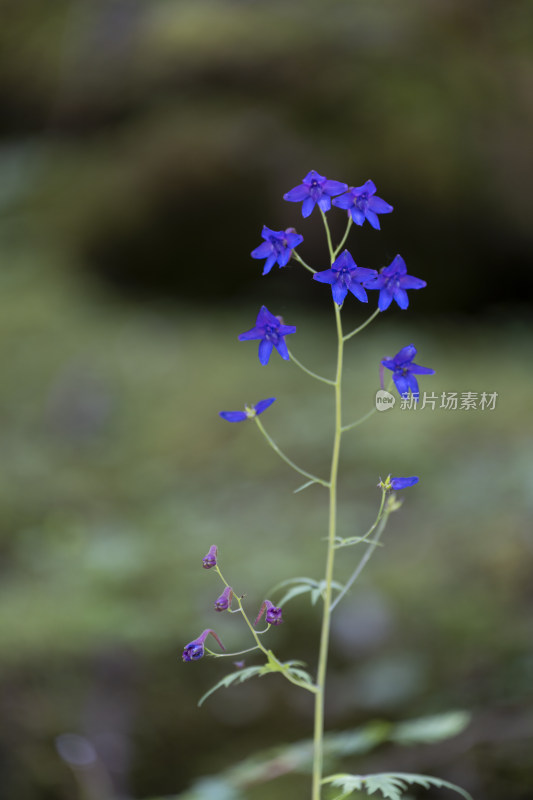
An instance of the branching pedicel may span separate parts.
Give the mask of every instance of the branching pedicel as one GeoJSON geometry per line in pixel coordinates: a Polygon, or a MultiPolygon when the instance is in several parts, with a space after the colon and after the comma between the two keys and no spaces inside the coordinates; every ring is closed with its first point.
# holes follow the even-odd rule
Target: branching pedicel
{"type": "MultiPolygon", "coordinates": [[[[376,187],[371,180],[358,187],[330,180],[311,170],[300,184],[283,196],[286,201],[302,203],[302,215],[307,218],[317,206],[324,224],[330,257],[330,268],[317,271],[304,261],[295,249],[304,239],[292,228],[276,231],[264,226],[262,232],[263,243],[250,254],[256,259],[265,259],[263,275],[268,274],[274,265],[285,267],[292,258],[312,274],[314,280],[331,286],[337,335],[337,365],[334,379],[323,377],[304,366],[288,349],[285,337],[297,331],[295,326],[286,324],[263,305],[252,328],[238,336],[240,341],[259,340],[259,361],[266,366],[275,348],[283,360],[289,360],[313,378],[333,388],[335,421],[331,464],[328,478],[314,475],[294,463],[268,434],[259,417],[277,398],[267,398],[241,410],[219,412],[222,418],[230,422],[253,420],[270,446],[293,469],[308,480],[296,492],[318,483],[327,490],[329,497],[329,519],[324,579],[319,581],[303,578],[284,582],[285,593],[276,607],[270,599],[260,600],[256,620],[252,623],[243,605],[242,598],[225,580],[217,560],[217,547],[213,545],[203,559],[204,568],[214,570],[226,588],[215,602],[215,611],[241,614],[253,640],[253,646],[237,653],[215,653],[204,646],[205,638],[211,633],[224,650],[214,631],[207,629],[183,650],[183,661],[199,660],[205,652],[218,657],[234,657],[250,652],[260,652],[264,660],[261,665],[237,670],[224,678],[204,696],[200,702],[218,688],[271,672],[277,672],[298,687],[314,695],[315,711],[312,788],[312,800],[320,800],[325,784],[342,788],[337,800],[347,797],[357,790],[380,791],[387,797],[400,797],[410,782],[452,788],[468,799],[467,793],[451,784],[424,776],[389,775],[359,776],[339,774],[323,777],[324,725],[324,707],[331,615],[356,580],[378,546],[389,517],[401,504],[394,493],[417,484],[418,477],[388,477],[378,483],[381,499],[376,518],[366,534],[345,538],[337,536],[337,483],[341,436],[373,415],[375,408],[357,420],[345,423],[342,416],[343,351],[345,343],[359,333],[394,301],[404,310],[410,305],[407,291],[426,287],[425,281],[409,275],[403,258],[398,254],[390,264],[379,271],[358,267],[349,251],[343,248],[353,223],[360,226],[366,221],[376,230],[381,229],[378,215],[392,212],[394,208],[376,195],[376,187]],[[282,622],[282,608],[292,597],[310,591],[313,601],[322,598],[322,624],[316,676],[312,677],[298,661],[281,662],[263,643],[263,635],[282,622]],[[341,310],[349,292],[361,303],[368,303],[367,291],[379,291],[377,309],[360,325],[349,333],[343,331],[341,310]],[[364,552],[349,578],[342,584],[334,579],[336,550],[363,544],[364,552]],[[334,248],[326,216],[332,205],[347,211],[347,227],[341,241],[334,248]],[[267,624],[264,630],[255,630],[263,615],[267,624]]],[[[392,380],[401,396],[412,394],[416,403],[419,391],[416,375],[431,375],[435,370],[414,364],[416,350],[413,344],[404,347],[392,358],[383,358],[380,366],[392,370],[392,380]]]]}

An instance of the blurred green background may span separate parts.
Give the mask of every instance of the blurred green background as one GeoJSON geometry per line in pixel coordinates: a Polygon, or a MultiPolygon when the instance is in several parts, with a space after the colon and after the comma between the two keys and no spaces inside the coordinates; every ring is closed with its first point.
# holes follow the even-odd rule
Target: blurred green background
{"type": "MultiPolygon", "coordinates": [[[[533,789],[532,615],[533,509],[531,186],[533,171],[533,11],[527,0],[348,1],[160,0],[0,0],[0,340],[3,353],[0,508],[0,796],[14,800],[118,800],[175,795],[261,749],[310,736],[312,707],[274,676],[219,692],[198,711],[195,701],[229,669],[224,660],[182,664],[181,647],[213,624],[228,648],[248,647],[245,629],[230,615],[214,618],[215,577],[201,568],[201,557],[216,542],[227,579],[250,598],[251,615],[273,584],[298,574],[321,578],[326,509],[319,486],[293,496],[300,481],[261,441],[254,426],[222,423],[216,412],[276,395],[264,424],[291,457],[312,471],[326,472],[331,438],[329,391],[274,356],[267,369],[259,365],[254,344],[238,344],[236,334],[251,327],[262,302],[299,329],[291,348],[311,369],[330,374],[334,337],[328,293],[295,267],[260,278],[261,263],[249,259],[264,223],[277,230],[293,225],[306,237],[301,253],[319,269],[327,258],[317,216],[303,221],[298,206],[280,200],[310,169],[357,186],[371,177],[395,211],[382,219],[382,232],[359,228],[348,245],[360,266],[380,268],[401,252],[411,273],[429,281],[427,289],[413,294],[408,314],[393,308],[349,345],[345,408],[352,419],[372,408],[379,361],[414,340],[421,363],[438,370],[421,388],[437,392],[498,392],[495,410],[393,409],[347,435],[343,453],[341,535],[363,534],[376,515],[378,476],[419,474],[420,486],[405,492],[404,508],[390,520],[385,542],[336,616],[332,643],[328,727],[341,732],[377,719],[398,721],[460,708],[473,712],[470,727],[449,742],[408,748],[389,745],[343,763],[348,772],[399,770],[433,773],[461,784],[480,800],[531,800],[533,789]]],[[[319,614],[304,597],[287,605],[284,625],[269,635],[281,658],[303,658],[314,668],[319,614]]],[[[307,777],[289,776],[243,788],[249,800],[308,797],[307,777]]],[[[194,797],[231,800],[227,787],[203,783],[194,797]]],[[[355,326],[367,313],[348,301],[345,315],[355,326]]],[[[341,563],[348,576],[359,555],[352,549],[341,563]]],[[[331,224],[343,228],[343,213],[334,209],[331,224]]]]}

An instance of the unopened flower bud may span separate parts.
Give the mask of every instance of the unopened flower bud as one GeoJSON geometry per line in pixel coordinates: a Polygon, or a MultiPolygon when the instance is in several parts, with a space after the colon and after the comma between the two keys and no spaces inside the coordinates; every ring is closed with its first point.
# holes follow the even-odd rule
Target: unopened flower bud
{"type": "Polygon", "coordinates": [[[204,643],[206,638],[210,633],[216,640],[223,651],[225,649],[220,640],[214,631],[210,629],[206,629],[202,633],[196,640],[194,640],[185,646],[182,656],[184,662],[195,661],[201,659],[204,655],[204,643]]]}
{"type": "Polygon", "coordinates": [[[231,607],[231,603],[233,596],[233,592],[231,587],[227,587],[224,591],[217,599],[214,606],[216,611],[221,612],[226,610],[231,607]]]}
{"type": "Polygon", "coordinates": [[[262,605],[258,615],[253,626],[257,626],[257,624],[265,612],[266,622],[271,625],[278,625],[282,623],[282,609],[273,605],[271,601],[265,600],[262,605]]]}
{"type": "Polygon", "coordinates": [[[206,569],[210,569],[217,565],[217,546],[213,544],[210,548],[208,552],[203,559],[203,567],[206,569]]]}

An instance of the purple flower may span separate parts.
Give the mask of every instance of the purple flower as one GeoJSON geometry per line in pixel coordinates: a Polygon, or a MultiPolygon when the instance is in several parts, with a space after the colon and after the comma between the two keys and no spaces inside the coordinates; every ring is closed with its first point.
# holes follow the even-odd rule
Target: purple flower
{"type": "Polygon", "coordinates": [[[398,477],[390,479],[390,484],[393,490],[401,490],[412,486],[419,482],[419,479],[416,475],[411,477],[398,477]]]}
{"type": "Polygon", "coordinates": [[[289,360],[289,355],[285,341],[283,337],[296,331],[296,326],[289,326],[282,324],[282,318],[274,316],[265,306],[262,306],[257,317],[255,327],[250,330],[239,335],[239,341],[260,339],[259,350],[259,359],[261,364],[266,365],[269,360],[273,347],[275,347],[280,355],[285,360],[289,360]]]}
{"type": "Polygon", "coordinates": [[[417,351],[413,344],[403,347],[392,359],[384,359],[380,362],[383,366],[393,371],[393,380],[401,397],[409,395],[409,389],[417,400],[420,392],[415,374],[435,374],[433,369],[420,366],[412,362],[417,351]]]}
{"type": "Polygon", "coordinates": [[[208,552],[203,559],[203,566],[205,569],[209,569],[217,565],[217,546],[213,544],[210,548],[208,552]]]}
{"type": "Polygon", "coordinates": [[[230,422],[239,422],[247,419],[251,419],[260,414],[270,406],[277,398],[269,398],[260,401],[254,406],[249,406],[245,405],[245,411],[223,411],[219,412],[219,416],[230,422]]]}
{"type": "Polygon", "coordinates": [[[214,631],[206,628],[198,638],[186,645],[183,651],[182,657],[184,662],[194,661],[198,660],[204,656],[204,641],[210,633],[216,640],[223,651],[225,649],[220,640],[214,631]]]}
{"type": "Polygon", "coordinates": [[[357,267],[349,251],[345,249],[334,262],[331,268],[314,274],[313,279],[323,283],[331,284],[334,302],[341,306],[349,290],[360,302],[369,302],[363,284],[379,276],[376,270],[357,267]]]}
{"type": "Polygon", "coordinates": [[[256,627],[264,612],[266,612],[265,618],[267,623],[271,625],[278,625],[282,623],[282,609],[273,605],[270,600],[265,600],[262,605],[258,615],[254,623],[256,627]]]}
{"type": "Polygon", "coordinates": [[[379,275],[373,280],[365,283],[366,289],[376,289],[380,290],[378,305],[380,311],[386,310],[394,299],[401,309],[406,309],[409,304],[409,300],[406,289],[420,289],[427,285],[424,280],[408,275],[406,265],[404,260],[400,255],[396,255],[391,264],[381,269],[379,275]]]}
{"type": "Polygon", "coordinates": [[[221,612],[226,610],[231,607],[231,603],[233,596],[233,591],[230,587],[226,587],[222,594],[218,597],[215,603],[214,607],[217,612],[221,612]]]}
{"type": "Polygon", "coordinates": [[[327,212],[331,207],[331,197],[345,192],[348,187],[346,183],[327,179],[326,177],[320,175],[312,169],[305,177],[300,185],[296,186],[283,196],[284,199],[291,202],[299,202],[303,201],[302,208],[302,215],[304,218],[309,216],[317,203],[322,211],[327,212]]]}
{"type": "Polygon", "coordinates": [[[297,234],[294,228],[289,228],[284,231],[274,231],[263,225],[262,233],[262,237],[265,241],[250,253],[253,259],[261,259],[266,258],[262,275],[265,275],[269,273],[276,261],[280,268],[287,265],[291,257],[293,249],[303,242],[303,236],[297,234]]]}
{"type": "Polygon", "coordinates": [[[391,205],[375,195],[377,190],[375,184],[369,179],[363,186],[357,187],[350,187],[346,193],[334,199],[332,204],[338,207],[348,210],[354,223],[362,226],[366,218],[372,227],[378,230],[380,229],[380,223],[377,214],[389,213],[394,209],[391,205]]]}

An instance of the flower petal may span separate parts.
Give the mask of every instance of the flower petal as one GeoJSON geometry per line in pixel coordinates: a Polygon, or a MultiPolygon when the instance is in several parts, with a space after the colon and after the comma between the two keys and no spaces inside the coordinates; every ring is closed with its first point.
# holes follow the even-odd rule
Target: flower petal
{"type": "Polygon", "coordinates": [[[346,296],[348,292],[347,288],[342,281],[339,280],[332,284],[332,292],[333,298],[336,304],[340,306],[342,305],[346,296]]]}
{"type": "Polygon", "coordinates": [[[409,365],[409,372],[415,374],[435,374],[435,370],[430,368],[423,367],[413,363],[409,365]]]}
{"type": "Polygon", "coordinates": [[[372,227],[377,230],[380,230],[380,224],[379,219],[375,213],[367,207],[366,214],[366,218],[372,227]]]}
{"type": "Polygon", "coordinates": [[[411,344],[401,349],[394,357],[394,361],[396,365],[404,364],[406,362],[412,361],[416,355],[417,351],[414,345],[411,344]]]}
{"type": "Polygon", "coordinates": [[[394,292],[394,298],[400,308],[404,310],[408,308],[409,304],[409,299],[406,291],[401,288],[397,288],[394,292]]]}
{"type": "Polygon", "coordinates": [[[385,213],[389,213],[393,211],[393,207],[381,198],[376,196],[374,196],[369,199],[369,209],[378,214],[385,213]]]}
{"type": "Polygon", "coordinates": [[[268,257],[264,265],[262,275],[265,275],[269,273],[276,262],[277,258],[275,253],[268,257]]]}
{"type": "Polygon", "coordinates": [[[337,273],[330,269],[314,273],[312,278],[317,281],[322,283],[333,284],[337,279],[337,273]]]}
{"type": "Polygon", "coordinates": [[[325,194],[323,194],[318,201],[318,204],[320,208],[323,212],[327,212],[331,207],[331,199],[329,195],[325,194]]]}
{"type": "Polygon", "coordinates": [[[406,377],[399,373],[394,373],[393,378],[394,383],[398,392],[399,392],[400,396],[407,395],[409,391],[409,382],[406,377]]]}
{"type": "Polygon", "coordinates": [[[392,262],[384,269],[384,273],[392,275],[396,273],[400,275],[405,275],[407,271],[405,261],[402,256],[398,254],[394,258],[392,262]],[[390,270],[390,272],[386,271],[390,270]]]}
{"type": "Polygon", "coordinates": [[[256,248],[251,252],[251,257],[255,259],[267,258],[272,254],[273,250],[273,244],[269,241],[263,242],[256,248]]]}
{"type": "Polygon", "coordinates": [[[290,358],[285,340],[281,336],[274,344],[277,350],[281,357],[285,360],[289,360],[290,358]]]}
{"type": "Polygon", "coordinates": [[[274,402],[275,402],[276,398],[270,398],[259,401],[254,407],[257,415],[261,414],[264,411],[274,402]]]}
{"type": "Polygon", "coordinates": [[[312,197],[308,196],[304,199],[302,206],[302,215],[305,219],[310,215],[313,210],[316,201],[312,197]]]}
{"type": "Polygon", "coordinates": [[[263,337],[264,331],[255,327],[241,334],[237,337],[239,341],[244,341],[248,340],[259,339],[263,337]]]}
{"type": "Polygon", "coordinates": [[[345,209],[350,209],[354,204],[354,198],[350,190],[349,191],[337,197],[332,200],[333,205],[340,208],[345,209]]]}
{"type": "Polygon", "coordinates": [[[326,180],[322,187],[324,192],[331,196],[335,195],[339,195],[347,190],[348,186],[346,183],[341,182],[333,180],[326,180]]]}
{"type": "Polygon", "coordinates": [[[258,352],[259,360],[262,365],[266,365],[268,362],[273,348],[273,344],[270,340],[262,339],[261,343],[260,341],[258,352]]]}
{"type": "Polygon", "coordinates": [[[260,310],[257,317],[256,322],[256,327],[263,328],[268,325],[272,326],[276,328],[279,324],[279,320],[263,305],[260,310]]]}
{"type": "Polygon", "coordinates": [[[423,288],[428,285],[424,280],[408,275],[403,275],[400,280],[400,286],[404,289],[418,289],[423,288]]]}
{"type": "Polygon", "coordinates": [[[295,333],[297,329],[296,330],[296,326],[292,326],[286,325],[281,324],[278,331],[280,335],[280,336],[284,336],[295,333]]]}
{"type": "Polygon", "coordinates": [[[306,197],[308,197],[309,191],[308,186],[302,184],[295,187],[285,194],[283,195],[283,199],[287,201],[294,202],[299,202],[305,200],[306,197]]]}
{"type": "Polygon", "coordinates": [[[365,290],[361,284],[354,280],[352,280],[348,285],[349,290],[356,298],[362,302],[367,303],[368,301],[368,297],[365,290]]]}
{"type": "Polygon", "coordinates": [[[365,214],[354,206],[354,207],[350,209],[350,213],[352,217],[353,222],[360,226],[364,224],[365,218],[365,214]]]}
{"type": "Polygon", "coordinates": [[[391,479],[391,485],[394,490],[398,491],[412,486],[419,482],[419,479],[416,475],[411,477],[396,477],[391,479]]]}
{"type": "Polygon", "coordinates": [[[247,414],[243,411],[219,411],[219,416],[226,420],[230,422],[239,422],[247,419],[247,414]]]}
{"type": "MultiPolygon", "coordinates": [[[[378,302],[378,307],[381,312],[385,311],[390,305],[393,299],[392,294],[385,288],[380,291],[378,302]]],[[[396,367],[388,367],[393,369],[396,367]]],[[[371,286],[366,288],[372,288],[371,286]]]]}

